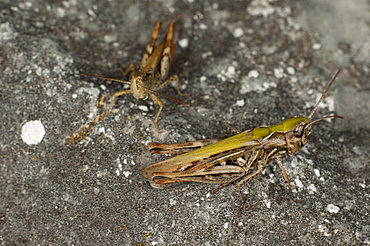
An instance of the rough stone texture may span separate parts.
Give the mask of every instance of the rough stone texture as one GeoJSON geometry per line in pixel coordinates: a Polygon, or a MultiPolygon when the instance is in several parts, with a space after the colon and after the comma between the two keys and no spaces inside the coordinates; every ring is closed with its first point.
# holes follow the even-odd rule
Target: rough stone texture
{"type": "Polygon", "coordinates": [[[0,107],[1,111],[0,184],[0,242],[4,245],[280,245],[370,245],[369,207],[370,97],[369,71],[370,29],[369,1],[292,1],[270,1],[264,0],[242,1],[133,1],[9,1],[0,2],[0,107]],[[146,149],[148,141],[174,143],[200,139],[226,137],[228,125],[243,131],[261,125],[275,124],[286,118],[299,114],[308,115],[331,77],[339,67],[342,71],[314,118],[335,112],[345,118],[314,124],[311,139],[304,149],[293,158],[286,158],[284,162],[297,197],[306,201],[306,205],[295,204],[290,200],[277,165],[273,163],[264,173],[244,186],[247,202],[243,217],[236,217],[239,201],[235,186],[229,186],[210,196],[211,184],[186,183],[159,190],[153,189],[140,173],[143,167],[167,157],[151,155],[146,149]],[[65,145],[65,139],[94,118],[100,93],[111,94],[124,87],[119,83],[83,77],[79,73],[85,73],[123,79],[118,69],[140,61],[156,20],[163,20],[160,36],[164,34],[169,21],[176,21],[177,50],[171,73],[179,75],[184,90],[191,97],[179,97],[172,85],[160,91],[189,103],[188,107],[164,99],[165,107],[159,123],[164,133],[158,134],[152,122],[158,108],[151,100],[136,100],[130,95],[119,97],[114,113],[100,122],[90,136],[79,145],[65,145]],[[39,119],[47,131],[42,142],[36,145],[28,145],[22,141],[21,130],[24,123],[39,119]]]}

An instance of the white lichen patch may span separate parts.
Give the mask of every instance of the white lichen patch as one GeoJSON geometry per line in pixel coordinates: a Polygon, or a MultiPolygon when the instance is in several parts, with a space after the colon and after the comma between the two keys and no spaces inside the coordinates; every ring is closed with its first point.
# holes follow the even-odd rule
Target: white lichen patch
{"type": "Polygon", "coordinates": [[[36,120],[34,121],[30,121],[26,123],[22,126],[21,133],[21,137],[24,142],[29,145],[35,145],[40,143],[44,137],[46,133],[45,129],[41,121],[40,120],[36,120]]]}
{"type": "Polygon", "coordinates": [[[124,171],[122,172],[125,177],[127,178],[133,173],[129,171],[128,171],[124,171]]]}
{"type": "Polygon", "coordinates": [[[279,79],[285,77],[285,74],[283,69],[281,68],[274,68],[274,76],[279,79]]]}
{"type": "Polygon", "coordinates": [[[304,189],[304,186],[301,180],[297,178],[293,180],[295,181],[295,183],[297,186],[298,187],[302,189],[303,187],[304,189]]]}
{"type": "Polygon", "coordinates": [[[278,85],[274,82],[272,81],[266,82],[268,81],[264,81],[259,78],[253,78],[254,75],[248,74],[248,76],[245,76],[241,78],[241,85],[240,94],[244,94],[248,92],[254,91],[255,92],[263,92],[269,89],[270,88],[276,88],[277,86],[278,85]]]}
{"type": "Polygon", "coordinates": [[[237,27],[233,32],[233,36],[236,38],[238,38],[244,35],[244,32],[242,28],[241,27],[237,27]]]}
{"type": "Polygon", "coordinates": [[[339,207],[332,204],[328,204],[326,208],[327,211],[331,213],[338,213],[340,209],[339,207]]]}
{"type": "Polygon", "coordinates": [[[18,34],[14,32],[9,23],[10,22],[5,22],[7,23],[1,23],[0,26],[0,40],[7,41],[14,39],[17,35],[18,34]]]}
{"type": "Polygon", "coordinates": [[[239,72],[237,71],[235,66],[231,65],[225,69],[220,72],[222,73],[217,74],[217,77],[223,81],[225,81],[229,80],[233,81],[233,79],[235,79],[239,72]]]}
{"type": "Polygon", "coordinates": [[[250,70],[248,73],[248,77],[251,78],[258,78],[259,76],[259,72],[256,70],[250,70]]]}
{"type": "Polygon", "coordinates": [[[247,11],[250,15],[254,16],[258,16],[261,15],[265,17],[275,12],[275,10],[273,6],[269,4],[270,3],[266,0],[255,0],[251,2],[247,9],[247,11]]]}
{"type": "Polygon", "coordinates": [[[138,108],[143,111],[146,112],[150,111],[149,110],[149,108],[145,105],[139,105],[138,108]]]}
{"type": "Polygon", "coordinates": [[[320,170],[318,169],[314,169],[314,172],[317,177],[320,177],[320,170]]]}
{"type": "Polygon", "coordinates": [[[317,192],[317,189],[315,185],[314,184],[310,184],[307,188],[307,189],[309,193],[309,194],[313,194],[317,192]]]}
{"type": "Polygon", "coordinates": [[[180,40],[179,39],[178,44],[181,46],[179,47],[186,48],[187,48],[189,44],[189,39],[185,38],[184,38],[180,40]]]}
{"type": "Polygon", "coordinates": [[[246,104],[245,103],[244,99],[240,99],[242,100],[237,100],[235,105],[241,107],[242,107],[246,104]]]}

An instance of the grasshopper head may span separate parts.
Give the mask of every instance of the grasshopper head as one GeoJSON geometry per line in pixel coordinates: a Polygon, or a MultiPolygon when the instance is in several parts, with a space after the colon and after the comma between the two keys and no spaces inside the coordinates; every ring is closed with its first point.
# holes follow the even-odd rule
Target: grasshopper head
{"type": "Polygon", "coordinates": [[[304,120],[297,124],[293,127],[290,130],[286,135],[287,145],[287,149],[290,154],[294,154],[298,153],[308,140],[309,136],[311,132],[311,122],[307,118],[300,116],[296,118],[304,120]]]}
{"type": "Polygon", "coordinates": [[[301,116],[296,117],[299,118],[304,118],[304,120],[296,125],[291,129],[290,134],[287,134],[287,147],[288,151],[290,154],[294,154],[298,153],[308,140],[308,138],[311,132],[311,125],[315,123],[324,119],[331,118],[338,118],[343,119],[343,117],[336,115],[328,115],[330,116],[325,116],[315,120],[311,122],[309,119],[301,116]]]}
{"type": "Polygon", "coordinates": [[[148,94],[143,84],[143,75],[141,74],[135,74],[131,76],[130,81],[132,82],[130,88],[134,97],[138,99],[144,99],[144,100],[148,98],[148,94]]]}

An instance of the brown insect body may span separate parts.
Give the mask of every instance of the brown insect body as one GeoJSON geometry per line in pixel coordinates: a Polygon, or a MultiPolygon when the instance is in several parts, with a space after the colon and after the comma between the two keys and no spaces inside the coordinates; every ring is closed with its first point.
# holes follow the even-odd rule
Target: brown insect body
{"type": "Polygon", "coordinates": [[[125,71],[121,69],[123,75],[131,74],[129,81],[127,81],[99,76],[84,74],[80,75],[125,83],[130,84],[130,89],[116,92],[112,96],[109,108],[106,112],[98,115],[95,118],[92,122],[83,125],[76,136],[67,139],[68,144],[74,144],[79,142],[91,133],[97,123],[110,114],[113,110],[116,98],[123,95],[132,93],[135,98],[140,99],[146,99],[150,96],[159,106],[159,109],[154,120],[154,123],[159,133],[161,132],[158,123],[160,115],[164,106],[162,101],[157,95],[164,97],[185,105],[188,105],[181,101],[156,91],[173,81],[175,81],[177,85],[177,91],[179,95],[186,95],[188,94],[181,93],[179,79],[177,75],[174,75],[167,79],[169,73],[170,65],[175,52],[175,46],[174,33],[175,23],[170,21],[168,30],[166,35],[156,48],[155,45],[161,24],[161,21],[156,21],[154,29],[150,41],[146,48],[145,52],[142,58],[139,70],[137,72],[133,63],[125,71]]]}
{"type": "Polygon", "coordinates": [[[142,59],[140,68],[138,72],[134,72],[134,68],[131,69],[133,73],[130,77],[131,86],[130,87],[131,92],[135,98],[142,99],[147,99],[150,94],[152,93],[151,90],[157,90],[161,88],[166,85],[173,80],[178,80],[177,75],[175,77],[171,77],[168,82],[165,80],[169,73],[169,69],[173,55],[174,56],[175,51],[174,32],[175,22],[170,22],[167,34],[163,39],[159,45],[153,50],[155,45],[157,36],[160,28],[161,22],[157,21],[153,32],[151,40],[147,47],[142,59]],[[167,83],[163,84],[164,80],[166,82],[167,83]]]}

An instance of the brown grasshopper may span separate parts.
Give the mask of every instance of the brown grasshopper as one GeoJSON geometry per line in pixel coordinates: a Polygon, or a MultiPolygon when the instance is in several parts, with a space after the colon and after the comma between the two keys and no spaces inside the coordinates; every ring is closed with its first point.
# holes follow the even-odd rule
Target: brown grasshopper
{"type": "Polygon", "coordinates": [[[185,105],[189,105],[181,101],[156,91],[173,81],[175,81],[177,85],[177,91],[179,95],[189,95],[181,93],[179,79],[177,75],[174,75],[167,79],[169,73],[170,65],[175,52],[174,30],[175,26],[175,22],[170,22],[166,36],[163,39],[156,48],[155,45],[159,30],[161,25],[161,21],[156,21],[150,42],[147,46],[141,61],[140,69],[136,72],[134,64],[132,64],[125,70],[120,69],[123,75],[131,74],[129,81],[85,74],[80,75],[86,76],[114,81],[130,84],[130,89],[115,92],[112,97],[108,111],[97,116],[92,123],[86,124],[80,129],[80,133],[74,137],[70,138],[70,143],[78,142],[89,134],[95,126],[97,122],[101,120],[110,114],[114,107],[116,98],[123,95],[132,93],[135,98],[146,100],[149,96],[159,105],[159,109],[154,120],[154,123],[159,133],[161,132],[158,123],[160,115],[164,106],[162,100],[156,95],[159,95],[185,105]]]}
{"type": "Polygon", "coordinates": [[[174,144],[149,143],[148,147],[151,153],[170,154],[181,154],[172,158],[149,165],[142,170],[142,175],[149,180],[153,188],[163,188],[169,185],[182,182],[191,182],[217,183],[222,184],[216,188],[211,190],[211,193],[236,181],[241,202],[238,215],[240,217],[244,206],[245,200],[241,190],[243,184],[250,180],[262,172],[268,165],[270,161],[276,160],[281,170],[285,182],[289,191],[290,198],[294,201],[298,203],[304,204],[304,201],[298,200],[294,197],[289,178],[283,166],[282,157],[297,154],[307,141],[311,131],[311,125],[321,120],[334,117],[343,118],[336,115],[326,116],[318,119],[311,122],[310,120],[313,115],[339,73],[339,70],[334,76],[311,112],[308,117],[300,116],[293,117],[273,126],[262,126],[248,130],[228,138],[222,140],[216,139],[209,139],[184,143],[174,144]]]}

